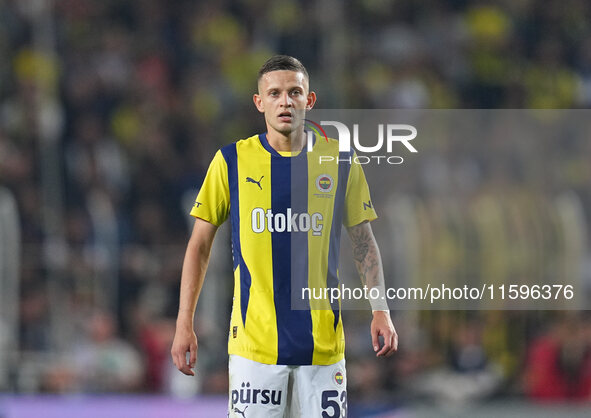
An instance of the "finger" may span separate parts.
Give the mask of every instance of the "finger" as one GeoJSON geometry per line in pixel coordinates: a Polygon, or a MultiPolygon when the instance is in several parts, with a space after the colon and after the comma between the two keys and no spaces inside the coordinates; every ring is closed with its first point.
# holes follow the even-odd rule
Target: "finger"
{"type": "Polygon", "coordinates": [[[382,348],[378,351],[377,355],[378,357],[386,355],[390,349],[392,345],[391,334],[387,332],[383,334],[384,340],[384,344],[382,348]]]}
{"type": "Polygon", "coordinates": [[[390,341],[386,343],[385,342],[383,346],[378,353],[375,355],[378,357],[386,356],[389,351],[391,347],[390,341]]]}
{"type": "Polygon", "coordinates": [[[372,345],[375,353],[376,352],[379,350],[379,331],[376,329],[372,329],[371,331],[372,345]]]}
{"type": "Polygon", "coordinates": [[[386,357],[388,357],[395,353],[397,350],[396,335],[394,332],[391,337],[391,344],[390,349],[387,354],[386,352],[386,357]]]}
{"type": "Polygon", "coordinates": [[[172,360],[174,365],[178,368],[177,363],[176,365],[176,361],[174,349],[175,348],[171,349],[170,353],[171,357],[172,360]]]}
{"type": "Polygon", "coordinates": [[[186,350],[182,350],[177,351],[176,359],[177,367],[182,373],[187,374],[188,367],[187,365],[186,354],[186,350]]]}
{"type": "Polygon", "coordinates": [[[197,345],[195,344],[191,344],[190,347],[190,357],[189,362],[190,368],[196,367],[195,366],[197,358],[197,345]]]}
{"type": "Polygon", "coordinates": [[[392,345],[391,352],[387,355],[391,355],[398,351],[398,335],[395,330],[394,330],[392,334],[392,345]]]}
{"type": "Polygon", "coordinates": [[[194,376],[195,375],[193,371],[191,369],[188,364],[186,364],[179,370],[186,375],[190,376],[194,376]]]}
{"type": "Polygon", "coordinates": [[[180,361],[180,356],[178,352],[175,352],[174,357],[174,361],[175,365],[179,371],[181,369],[183,365],[180,361]]]}
{"type": "Polygon", "coordinates": [[[182,354],[181,358],[182,358],[181,366],[179,370],[186,375],[194,376],[194,372],[191,369],[191,367],[187,360],[187,358],[186,354],[189,350],[188,349],[182,354]]]}
{"type": "Polygon", "coordinates": [[[180,369],[181,365],[179,364],[178,359],[177,349],[173,347],[173,348],[171,351],[171,355],[174,365],[178,368],[176,369],[180,369]]]}

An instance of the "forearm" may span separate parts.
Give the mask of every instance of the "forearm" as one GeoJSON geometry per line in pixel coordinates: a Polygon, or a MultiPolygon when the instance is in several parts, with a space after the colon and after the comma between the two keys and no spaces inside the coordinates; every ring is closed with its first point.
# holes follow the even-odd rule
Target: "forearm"
{"type": "Polygon", "coordinates": [[[383,268],[379,249],[374,239],[368,244],[367,253],[362,259],[360,252],[359,257],[355,259],[356,268],[359,273],[362,283],[368,287],[370,296],[372,296],[370,303],[373,310],[387,310],[388,306],[385,297],[385,286],[383,268]]]}
{"type": "Polygon", "coordinates": [[[179,305],[179,309],[177,321],[187,323],[192,325],[197,302],[203,283],[209,259],[209,251],[203,248],[199,248],[196,244],[190,244],[187,248],[183,264],[181,279],[179,305]]]}
{"type": "Polygon", "coordinates": [[[212,225],[202,220],[197,219],[193,230],[192,236],[188,244],[184,259],[181,277],[179,308],[177,324],[184,324],[193,327],[193,319],[197,303],[204,281],[216,228],[212,225]]]}
{"type": "Polygon", "coordinates": [[[371,324],[372,345],[377,356],[388,356],[397,350],[398,342],[398,337],[391,320],[385,295],[385,287],[382,263],[380,253],[369,222],[365,222],[348,228],[348,232],[352,242],[355,263],[361,279],[362,283],[369,288],[370,303],[373,311],[373,318],[371,324]],[[383,345],[380,350],[380,337],[383,337],[383,345]]]}
{"type": "Polygon", "coordinates": [[[348,230],[351,238],[353,247],[354,261],[362,283],[370,290],[369,294],[378,296],[369,300],[373,310],[384,310],[388,309],[385,297],[385,286],[383,269],[381,257],[379,249],[368,222],[353,227],[348,230]],[[377,289],[372,291],[371,289],[377,289]]]}

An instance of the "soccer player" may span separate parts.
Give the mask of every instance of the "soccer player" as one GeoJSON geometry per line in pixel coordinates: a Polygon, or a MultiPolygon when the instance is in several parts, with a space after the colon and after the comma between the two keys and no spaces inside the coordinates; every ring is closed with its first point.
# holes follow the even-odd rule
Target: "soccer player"
{"type": "MultiPolygon", "coordinates": [[[[343,326],[339,304],[318,304],[308,300],[308,309],[293,309],[292,303],[301,288],[333,288],[338,286],[337,268],[341,227],[345,226],[352,241],[356,266],[365,285],[385,291],[380,254],[369,222],[377,217],[370,200],[369,191],[361,165],[347,161],[354,153],[339,153],[338,141],[316,136],[309,152],[302,114],[314,106],[317,97],[309,88],[308,74],[304,66],[294,57],[279,55],[267,60],[258,73],[258,92],[253,98],[257,110],[264,114],[267,132],[238,141],[222,148],[214,156],[191,213],[196,219],[183,264],[178,319],[171,354],[176,367],[185,374],[194,375],[198,344],[193,324],[196,305],[203,282],[216,229],[229,217],[231,221],[234,277],[234,296],[229,335],[229,417],[345,417],[347,408],[343,326]],[[340,164],[321,164],[319,155],[341,158],[340,164]]],[[[373,349],[379,357],[391,355],[397,348],[397,336],[387,307],[373,304],[370,330],[373,349]]]]}

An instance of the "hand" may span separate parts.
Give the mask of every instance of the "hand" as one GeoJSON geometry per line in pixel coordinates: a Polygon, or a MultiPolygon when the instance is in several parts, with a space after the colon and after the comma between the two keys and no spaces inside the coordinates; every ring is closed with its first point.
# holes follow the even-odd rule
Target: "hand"
{"type": "Polygon", "coordinates": [[[381,311],[375,311],[373,314],[373,318],[371,324],[371,330],[372,344],[377,357],[383,356],[387,357],[393,354],[398,349],[398,336],[391,320],[389,312],[381,311]],[[379,336],[383,336],[384,344],[380,350],[379,341],[379,336]]]}
{"type": "Polygon", "coordinates": [[[196,335],[192,328],[193,327],[179,327],[177,324],[177,327],[171,351],[172,360],[177,368],[186,375],[194,376],[195,374],[193,370],[197,359],[198,344],[196,335]],[[187,364],[186,356],[186,352],[190,352],[189,362],[187,364]]]}

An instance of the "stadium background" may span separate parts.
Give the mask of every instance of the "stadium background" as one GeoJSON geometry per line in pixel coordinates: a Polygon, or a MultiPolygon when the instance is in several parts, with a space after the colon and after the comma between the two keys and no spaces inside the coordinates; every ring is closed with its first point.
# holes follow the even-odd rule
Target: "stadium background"
{"type": "MultiPolygon", "coordinates": [[[[176,372],[169,358],[177,304],[180,270],[190,224],[187,214],[212,155],[219,146],[264,129],[263,121],[250,102],[257,69],[274,52],[298,56],[308,68],[322,108],[587,108],[591,103],[591,4],[583,0],[505,1],[434,0],[272,1],[54,0],[0,1],[0,401],[0,416],[10,418],[44,411],[44,415],[64,417],[80,408],[107,416],[152,416],[177,412],[181,416],[213,416],[208,407],[223,411],[227,386],[226,327],[230,302],[228,230],[221,230],[196,321],[200,343],[198,377],[190,380],[176,372]],[[75,403],[84,394],[92,395],[92,401],[75,403]]],[[[346,318],[350,416],[490,416],[583,416],[591,394],[591,318],[583,312],[497,311],[395,313],[394,321],[402,337],[399,354],[386,361],[374,359],[369,346],[368,314],[348,311],[346,318]]],[[[567,140],[544,145],[559,184],[571,191],[581,216],[568,216],[572,242],[579,250],[572,262],[582,280],[590,281],[591,259],[587,240],[591,210],[591,140],[567,140]]],[[[512,208],[495,218],[500,228],[535,234],[528,226],[537,179],[528,173],[524,153],[511,161],[514,169],[482,178],[479,189],[502,187],[512,208]]],[[[453,276],[455,253],[453,220],[439,213],[438,195],[426,186],[413,196],[425,207],[420,216],[432,221],[426,231],[432,250],[453,276]]],[[[512,238],[492,233],[486,248],[503,248],[512,238]]],[[[429,164],[416,165],[416,178],[429,179],[429,164]]],[[[494,212],[498,203],[484,198],[478,208],[494,212]]],[[[453,159],[438,161],[453,170],[453,159]]],[[[491,262],[487,274],[499,272],[491,262]]]]}

